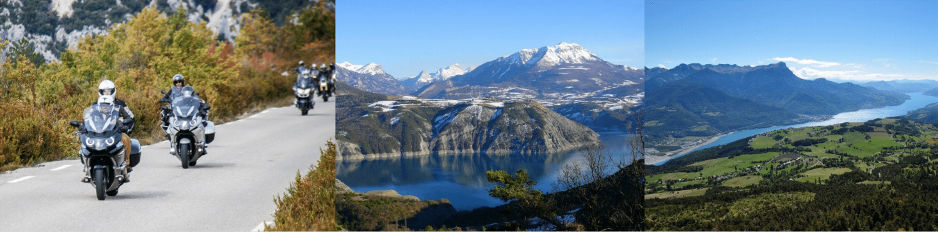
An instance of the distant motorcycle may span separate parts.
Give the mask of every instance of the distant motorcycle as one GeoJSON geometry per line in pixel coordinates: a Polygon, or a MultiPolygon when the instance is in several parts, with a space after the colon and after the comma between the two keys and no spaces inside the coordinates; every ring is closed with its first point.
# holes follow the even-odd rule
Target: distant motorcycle
{"type": "Polygon", "coordinates": [[[295,106],[300,109],[302,115],[307,115],[310,109],[314,108],[315,104],[311,96],[313,89],[311,75],[311,70],[304,70],[298,75],[301,75],[298,80],[294,88],[295,94],[295,106]]]}
{"type": "Polygon", "coordinates": [[[206,154],[206,144],[210,143],[214,140],[215,132],[215,124],[202,117],[199,113],[201,105],[201,100],[197,97],[193,95],[194,89],[190,86],[182,87],[183,95],[173,98],[170,107],[172,114],[169,119],[169,125],[166,132],[169,135],[171,147],[169,152],[180,160],[182,168],[186,169],[197,164],[198,159],[206,154]]]}
{"type": "Polygon", "coordinates": [[[321,96],[324,102],[328,102],[328,98],[334,95],[335,75],[335,71],[319,71],[319,90],[317,93],[318,96],[321,96]]]}
{"type": "Polygon", "coordinates": [[[97,200],[103,200],[108,196],[116,196],[121,185],[129,180],[128,175],[128,167],[134,167],[140,162],[141,148],[137,139],[130,139],[130,144],[123,144],[121,127],[125,122],[120,121],[118,109],[109,103],[96,103],[84,111],[83,122],[69,121],[70,125],[78,129],[79,141],[81,145],[79,152],[86,176],[81,182],[90,183],[95,187],[97,200]],[[128,164],[125,156],[126,148],[131,150],[128,164]]]}

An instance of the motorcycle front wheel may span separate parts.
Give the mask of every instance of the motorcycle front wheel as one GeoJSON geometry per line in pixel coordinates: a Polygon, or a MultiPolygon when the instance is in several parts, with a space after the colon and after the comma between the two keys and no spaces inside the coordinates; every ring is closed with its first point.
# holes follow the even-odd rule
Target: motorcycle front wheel
{"type": "Polygon", "coordinates": [[[178,149],[177,150],[181,164],[183,169],[188,169],[189,167],[189,147],[186,145],[180,145],[178,149]]]}
{"type": "Polygon", "coordinates": [[[105,200],[106,196],[105,197],[106,187],[107,189],[105,178],[105,171],[107,170],[101,169],[94,169],[93,172],[93,179],[96,191],[96,195],[98,200],[105,200]]]}

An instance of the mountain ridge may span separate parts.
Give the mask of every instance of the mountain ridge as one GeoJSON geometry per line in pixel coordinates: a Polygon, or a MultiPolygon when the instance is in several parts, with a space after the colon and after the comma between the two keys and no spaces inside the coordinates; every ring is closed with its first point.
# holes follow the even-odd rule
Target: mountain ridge
{"type": "Polygon", "coordinates": [[[499,101],[476,99],[469,101],[421,99],[411,97],[399,98],[359,90],[344,84],[340,84],[341,89],[351,89],[338,97],[337,109],[337,138],[339,142],[339,159],[367,159],[438,154],[478,153],[497,154],[535,154],[561,152],[599,144],[598,135],[587,127],[570,120],[533,101],[499,101]]]}

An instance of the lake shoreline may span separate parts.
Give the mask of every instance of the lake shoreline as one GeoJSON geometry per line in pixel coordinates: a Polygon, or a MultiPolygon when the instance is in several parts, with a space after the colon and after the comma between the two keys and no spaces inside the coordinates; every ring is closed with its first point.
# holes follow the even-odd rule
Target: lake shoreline
{"type": "Polygon", "coordinates": [[[728,133],[723,133],[709,138],[705,141],[692,146],[686,147],[676,150],[673,154],[661,155],[646,155],[645,160],[645,165],[660,165],[667,161],[687,154],[691,152],[696,150],[701,147],[714,142],[723,137],[735,132],[730,132],[728,133]]]}
{"type": "Polygon", "coordinates": [[[925,95],[921,93],[906,93],[911,97],[900,105],[888,106],[878,108],[862,109],[856,111],[844,112],[828,117],[824,120],[812,121],[794,124],[782,125],[753,129],[737,130],[714,137],[709,139],[705,142],[696,145],[688,149],[683,147],[676,155],[654,156],[649,156],[646,160],[646,164],[655,165],[661,165],[670,160],[695,151],[704,146],[710,147],[722,145],[747,137],[760,134],[771,131],[792,128],[833,125],[845,122],[859,122],[882,118],[897,117],[902,116],[913,110],[919,109],[933,103],[938,102],[938,97],[925,95]],[[729,136],[736,134],[740,134],[741,138],[719,144],[708,146],[723,137],[729,136]],[[867,116],[872,114],[876,116],[867,116]]]}

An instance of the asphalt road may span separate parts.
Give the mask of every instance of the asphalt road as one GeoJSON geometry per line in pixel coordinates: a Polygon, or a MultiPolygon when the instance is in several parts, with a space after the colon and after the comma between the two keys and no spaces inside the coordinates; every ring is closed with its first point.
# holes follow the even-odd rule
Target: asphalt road
{"type": "Polygon", "coordinates": [[[274,197],[282,195],[299,172],[306,173],[320,158],[320,149],[335,134],[335,106],[333,101],[323,103],[320,99],[308,116],[300,116],[299,110],[293,107],[272,108],[244,119],[217,126],[216,140],[207,147],[208,154],[200,159],[197,165],[183,170],[177,158],[169,154],[169,143],[165,141],[144,147],[140,163],[130,175],[131,182],[122,185],[118,195],[102,201],[97,200],[92,184],[79,182],[83,175],[81,162],[77,159],[48,162],[29,168],[23,168],[0,175],[0,231],[250,231],[254,230],[271,221],[275,210],[274,197]]]}

